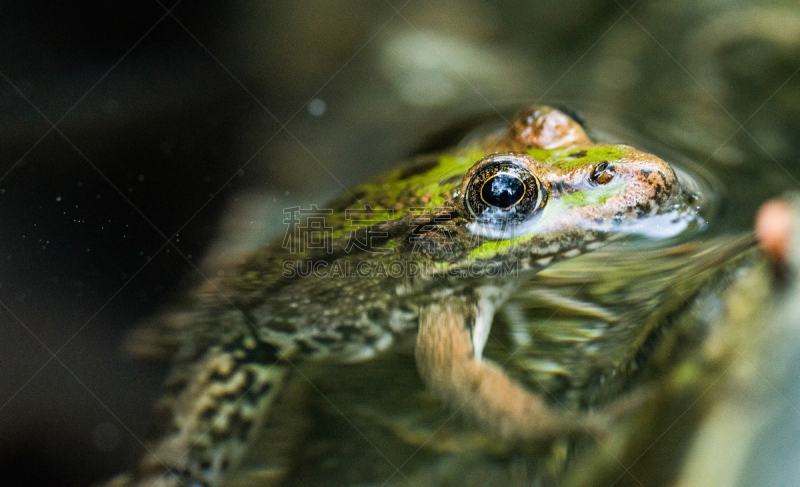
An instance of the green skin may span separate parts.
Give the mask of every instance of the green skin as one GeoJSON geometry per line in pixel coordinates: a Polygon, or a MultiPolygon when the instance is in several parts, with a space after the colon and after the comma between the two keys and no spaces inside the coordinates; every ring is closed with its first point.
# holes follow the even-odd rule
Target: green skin
{"type": "Polygon", "coordinates": [[[186,309],[165,316],[139,336],[138,351],[171,358],[174,364],[161,405],[162,430],[133,476],[118,479],[114,485],[179,485],[190,480],[205,485],[219,485],[233,473],[268,414],[283,384],[299,359],[365,360],[392,347],[415,347],[420,376],[436,394],[489,431],[512,440],[543,440],[568,433],[602,432],[605,422],[596,415],[582,415],[576,420],[549,409],[541,399],[482,356],[496,310],[550,263],[591,251],[609,239],[640,231],[651,216],[688,207],[688,197],[668,163],[628,146],[593,144],[579,125],[558,110],[537,106],[520,115],[506,134],[490,137],[454,152],[415,159],[371,183],[360,185],[329,206],[334,211],[324,217],[330,234],[325,248],[298,248],[310,236],[303,227],[289,233],[289,238],[253,252],[244,264],[195,292],[186,309]],[[525,222],[509,229],[476,218],[466,203],[470,182],[485,164],[482,159],[496,153],[510,153],[539,179],[545,202],[525,222]],[[598,178],[598,165],[613,166],[611,174],[598,178]],[[348,219],[347,210],[362,210],[357,217],[348,219]],[[369,219],[369,226],[356,224],[369,219]]]}

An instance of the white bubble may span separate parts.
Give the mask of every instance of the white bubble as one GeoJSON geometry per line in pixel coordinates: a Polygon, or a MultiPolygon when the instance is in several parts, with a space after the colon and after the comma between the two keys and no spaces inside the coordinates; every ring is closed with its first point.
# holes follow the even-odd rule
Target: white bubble
{"type": "Polygon", "coordinates": [[[326,102],[320,99],[315,98],[310,101],[308,105],[308,110],[310,114],[317,117],[322,116],[326,112],[327,106],[326,102]]]}

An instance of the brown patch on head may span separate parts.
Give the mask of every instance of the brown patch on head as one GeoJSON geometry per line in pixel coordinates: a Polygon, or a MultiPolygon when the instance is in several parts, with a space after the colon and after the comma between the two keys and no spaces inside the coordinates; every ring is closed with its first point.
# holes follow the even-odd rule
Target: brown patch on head
{"type": "Polygon", "coordinates": [[[666,203],[680,187],[676,174],[668,164],[656,156],[633,149],[628,147],[626,158],[614,164],[614,179],[620,177],[625,179],[628,185],[628,190],[621,197],[624,201],[619,201],[622,205],[632,210],[637,209],[648,212],[656,206],[660,206],[666,203]]]}
{"type": "Polygon", "coordinates": [[[530,148],[552,149],[577,145],[590,145],[591,141],[581,126],[577,122],[561,111],[548,107],[541,106],[528,109],[516,117],[508,133],[499,141],[497,150],[524,150],[530,148]]]}

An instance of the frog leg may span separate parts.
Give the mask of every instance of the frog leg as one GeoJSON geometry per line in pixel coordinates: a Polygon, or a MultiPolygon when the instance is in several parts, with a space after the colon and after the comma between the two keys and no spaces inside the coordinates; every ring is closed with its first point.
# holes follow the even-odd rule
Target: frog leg
{"type": "MultiPolygon", "coordinates": [[[[266,350],[267,344],[257,344],[252,338],[243,338],[232,343],[210,346],[199,360],[176,363],[166,385],[168,393],[158,406],[163,430],[159,439],[147,446],[147,452],[132,476],[125,476],[112,480],[109,486],[208,487],[222,485],[237,467],[267,421],[277,397],[288,377],[291,367],[277,360],[274,350],[266,350]]],[[[273,452],[278,464],[275,468],[260,468],[258,485],[271,485],[279,482],[286,470],[286,465],[280,465],[281,452],[273,452]]]]}
{"type": "Polygon", "coordinates": [[[425,383],[448,403],[479,424],[507,439],[523,441],[542,441],[568,435],[602,435],[606,429],[605,421],[589,413],[573,413],[551,409],[544,400],[510,378],[499,366],[479,356],[489,330],[480,329],[490,325],[494,306],[481,305],[480,301],[472,303],[456,298],[449,298],[421,309],[415,356],[418,370],[425,383]]]}

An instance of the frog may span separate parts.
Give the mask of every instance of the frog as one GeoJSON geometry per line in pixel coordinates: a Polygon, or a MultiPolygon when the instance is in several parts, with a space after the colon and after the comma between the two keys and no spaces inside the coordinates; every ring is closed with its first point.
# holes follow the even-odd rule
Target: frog
{"type": "MultiPolygon", "coordinates": [[[[562,437],[603,437],[610,421],[608,414],[591,409],[618,396],[619,387],[578,400],[566,408],[551,405],[518,375],[485,355],[496,316],[552,265],[588,254],[624,238],[669,237],[703,228],[702,199],[667,161],[628,145],[593,142],[579,119],[554,107],[534,106],[520,112],[504,131],[483,136],[443,152],[415,157],[372,182],[359,185],[325,207],[291,208],[287,235],[246,255],[242,262],[194,288],[181,305],[158,316],[136,335],[135,346],[140,355],[171,360],[164,396],[157,406],[154,437],[134,473],[115,478],[110,485],[225,485],[250,450],[260,430],[274,424],[286,386],[302,362],[359,363],[376,359],[394,349],[412,350],[420,378],[437,398],[482,430],[512,443],[546,443],[562,437]]],[[[638,359],[638,347],[626,347],[611,364],[595,364],[595,379],[604,381],[638,359]]],[[[279,468],[259,480],[279,485],[282,474],[279,468]]],[[[645,329],[636,339],[645,340],[652,329],[645,329]]]]}

